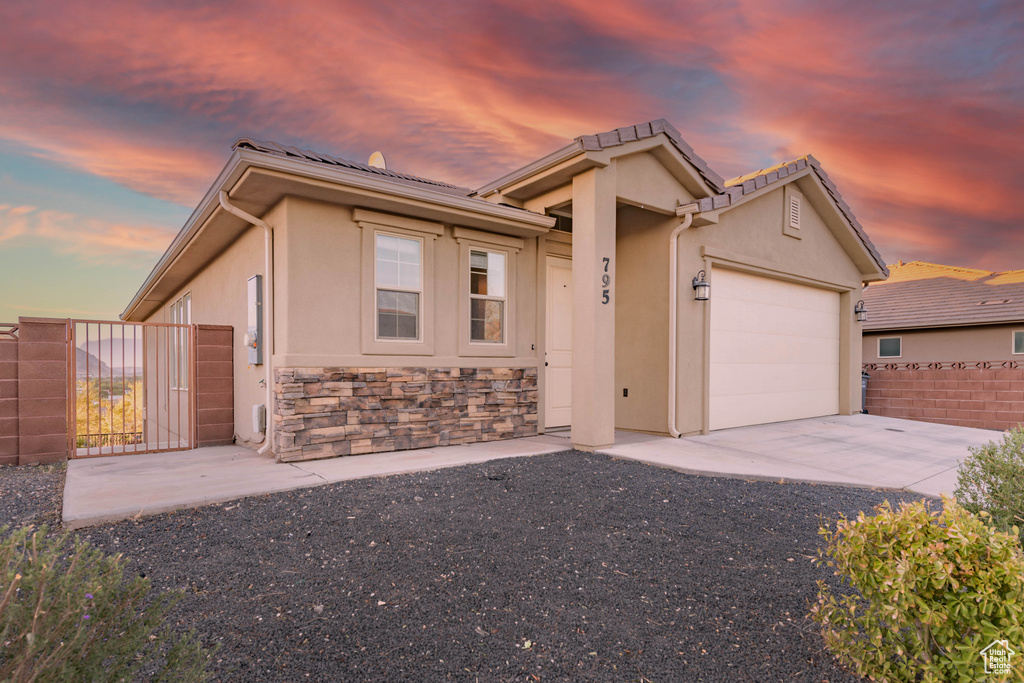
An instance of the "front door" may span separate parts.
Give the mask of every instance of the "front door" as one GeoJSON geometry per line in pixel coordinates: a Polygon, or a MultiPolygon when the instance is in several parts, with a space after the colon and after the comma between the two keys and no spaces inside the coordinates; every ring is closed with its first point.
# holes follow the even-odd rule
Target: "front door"
{"type": "Polygon", "coordinates": [[[546,346],[545,353],[546,388],[545,395],[545,428],[569,426],[571,421],[572,375],[572,260],[548,256],[547,263],[546,346]]]}

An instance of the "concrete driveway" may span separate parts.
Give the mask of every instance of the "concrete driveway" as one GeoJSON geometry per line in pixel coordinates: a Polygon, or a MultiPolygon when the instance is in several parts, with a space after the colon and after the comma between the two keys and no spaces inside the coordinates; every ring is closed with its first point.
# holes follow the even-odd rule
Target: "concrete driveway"
{"type": "MultiPolygon", "coordinates": [[[[1001,439],[999,432],[864,415],[818,418],[718,431],[711,434],[678,439],[630,432],[616,432],[616,445],[599,452],[696,474],[908,490],[934,497],[955,490],[957,464],[968,455],[967,447],[1001,439]]],[[[229,501],[247,497],[353,479],[435,469],[510,457],[525,457],[571,448],[568,430],[515,440],[282,464],[240,446],[207,448],[184,452],[70,460],[64,488],[63,518],[65,527],[72,529],[138,516],[229,501]]]]}
{"type": "Polygon", "coordinates": [[[858,414],[849,416],[832,416],[722,430],[705,435],[673,439],[654,436],[636,435],[601,452],[618,457],[629,458],[690,473],[749,478],[906,490],[934,497],[953,493],[956,486],[958,464],[969,455],[968,448],[1003,439],[1001,432],[858,414]]]}

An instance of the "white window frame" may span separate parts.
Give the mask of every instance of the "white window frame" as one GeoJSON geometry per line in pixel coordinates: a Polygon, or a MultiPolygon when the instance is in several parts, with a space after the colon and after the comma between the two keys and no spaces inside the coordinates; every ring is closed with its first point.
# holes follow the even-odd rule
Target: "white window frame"
{"type": "Polygon", "coordinates": [[[516,353],[517,256],[526,243],[520,238],[460,227],[454,227],[453,234],[459,246],[459,327],[458,352],[460,357],[514,357],[516,353]],[[471,295],[470,256],[471,251],[505,254],[505,288],[503,318],[503,339],[501,343],[471,340],[471,299],[476,298],[498,300],[502,298],[471,295]]]}
{"type": "MultiPolygon", "coordinates": [[[[508,301],[509,297],[508,282],[508,271],[510,260],[510,255],[507,251],[490,248],[476,247],[469,246],[469,263],[470,289],[469,293],[470,303],[470,338],[469,343],[473,345],[483,345],[488,346],[505,345],[508,335],[508,301]],[[504,260],[503,286],[504,294],[501,296],[474,294],[472,290],[472,256],[474,252],[486,254],[493,254],[502,256],[504,260]],[[473,340],[472,335],[472,300],[493,301],[502,302],[501,341],[473,340]]],[[[490,272],[488,272],[488,281],[490,281],[490,272]]]]}
{"type": "Polygon", "coordinates": [[[379,342],[409,344],[421,343],[423,338],[423,311],[424,307],[423,266],[425,247],[425,240],[421,237],[409,236],[386,230],[373,230],[374,254],[374,323],[373,327],[374,341],[379,342]],[[401,240],[406,240],[419,243],[419,281],[416,288],[404,287],[397,285],[382,286],[377,280],[379,261],[377,255],[377,245],[380,237],[391,237],[401,240]],[[379,333],[379,291],[389,291],[407,293],[414,293],[418,295],[417,302],[416,323],[417,329],[415,338],[397,337],[381,337],[379,333]]]}
{"type": "Polygon", "coordinates": [[[358,208],[353,211],[353,220],[362,231],[361,260],[361,293],[360,332],[361,354],[366,355],[420,356],[434,355],[434,331],[435,241],[445,233],[442,224],[358,208]],[[419,336],[417,340],[406,339],[378,338],[377,333],[376,237],[378,233],[404,238],[421,240],[421,281],[418,328],[419,336]]]}
{"type": "MultiPolygon", "coordinates": [[[[171,388],[177,390],[189,390],[189,332],[186,328],[173,327],[170,331],[172,341],[171,348],[171,360],[173,369],[171,373],[171,388]]],[[[180,325],[191,325],[191,291],[187,291],[170,305],[169,310],[170,323],[180,325]]]]}
{"type": "Polygon", "coordinates": [[[879,359],[895,359],[902,358],[902,336],[889,336],[885,337],[879,337],[877,340],[876,354],[879,359]],[[899,354],[894,356],[883,356],[881,353],[881,342],[884,340],[890,340],[895,339],[899,341],[900,348],[899,349],[899,354]]]}
{"type": "Polygon", "coordinates": [[[1024,339],[1024,330],[1013,330],[1011,336],[1011,355],[1024,355],[1024,351],[1018,352],[1015,350],[1017,345],[1016,341],[1019,334],[1024,339]]]}

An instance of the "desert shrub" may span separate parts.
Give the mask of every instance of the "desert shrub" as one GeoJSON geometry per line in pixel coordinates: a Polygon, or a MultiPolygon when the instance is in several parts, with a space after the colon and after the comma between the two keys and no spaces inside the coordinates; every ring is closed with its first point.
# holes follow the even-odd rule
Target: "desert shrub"
{"type": "Polygon", "coordinates": [[[959,467],[957,488],[954,493],[961,505],[973,513],[988,512],[994,526],[1008,532],[1014,525],[1024,529],[1024,429],[1018,428],[1005,433],[1001,443],[990,442],[984,446],[968,448],[971,454],[959,467]]]}
{"type": "MultiPolygon", "coordinates": [[[[875,516],[840,517],[833,531],[827,525],[819,531],[826,543],[818,563],[832,567],[844,586],[836,595],[823,580],[818,582],[819,593],[810,616],[821,625],[826,645],[839,659],[861,675],[888,681],[955,681],[1000,680],[986,675],[981,651],[995,640],[1007,640],[1016,653],[1024,650],[1024,557],[1017,534],[1002,533],[947,498],[943,510],[932,511],[925,501],[901,504],[896,511],[887,502],[877,507],[875,516]]],[[[1024,676],[1024,653],[1012,660],[1015,677],[1024,676]]]]}
{"type": "Polygon", "coordinates": [[[126,560],[119,555],[111,557],[69,535],[48,536],[45,528],[24,527],[13,531],[0,526],[0,681],[129,681],[143,676],[148,680],[199,681],[208,678],[205,669],[208,658],[193,633],[175,634],[164,621],[182,593],[163,592],[151,596],[149,580],[141,577],[125,578],[126,560]]]}

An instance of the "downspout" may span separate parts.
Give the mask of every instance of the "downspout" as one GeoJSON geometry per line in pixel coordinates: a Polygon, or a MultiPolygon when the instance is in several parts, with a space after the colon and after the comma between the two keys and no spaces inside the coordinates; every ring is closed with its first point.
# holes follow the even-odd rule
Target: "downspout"
{"type": "Polygon", "coordinates": [[[273,266],[273,229],[269,224],[231,204],[225,191],[221,190],[218,195],[220,205],[223,209],[247,222],[264,230],[266,287],[266,303],[264,311],[264,362],[266,369],[266,414],[263,446],[257,451],[261,456],[271,449],[273,441],[271,437],[273,410],[273,343],[274,337],[273,314],[274,291],[273,266]]]}
{"type": "MultiPolygon", "coordinates": [[[[670,263],[669,306],[669,344],[668,431],[672,437],[679,438],[681,434],[676,427],[676,406],[678,377],[677,376],[677,314],[678,254],[678,236],[692,224],[693,214],[692,210],[686,213],[683,222],[671,233],[669,255],[670,263]]],[[[683,209],[690,207],[679,207],[683,209]]]]}

